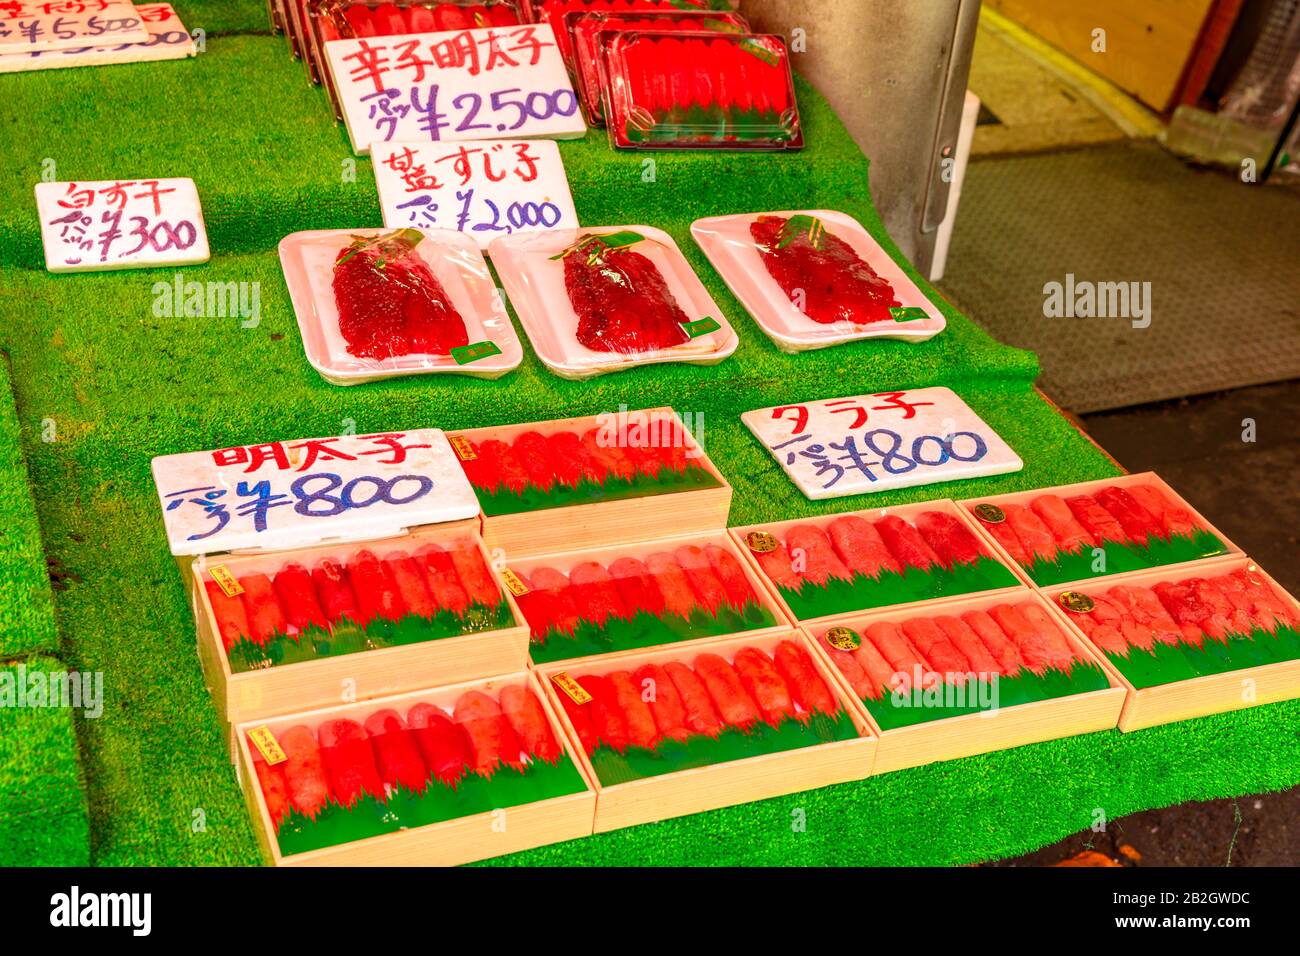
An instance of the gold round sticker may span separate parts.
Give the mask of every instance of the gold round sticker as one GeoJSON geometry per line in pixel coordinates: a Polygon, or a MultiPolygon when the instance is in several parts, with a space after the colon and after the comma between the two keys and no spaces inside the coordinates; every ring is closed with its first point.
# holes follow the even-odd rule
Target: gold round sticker
{"type": "Polygon", "coordinates": [[[858,649],[861,645],[861,638],[855,631],[847,627],[839,626],[828,630],[825,635],[825,639],[828,644],[836,649],[844,651],[852,651],[858,649]]]}
{"type": "Polygon", "coordinates": [[[746,537],[747,546],[753,553],[760,554],[770,553],[776,549],[778,542],[771,533],[764,531],[750,531],[746,537]]]}
{"type": "Polygon", "coordinates": [[[1067,610],[1076,613],[1089,613],[1094,609],[1095,603],[1088,595],[1077,591],[1065,591],[1058,596],[1058,603],[1067,610]]]}
{"type": "Polygon", "coordinates": [[[977,517],[988,523],[1000,523],[1005,521],[1005,512],[999,507],[993,504],[983,503],[975,506],[973,510],[977,517]]]}

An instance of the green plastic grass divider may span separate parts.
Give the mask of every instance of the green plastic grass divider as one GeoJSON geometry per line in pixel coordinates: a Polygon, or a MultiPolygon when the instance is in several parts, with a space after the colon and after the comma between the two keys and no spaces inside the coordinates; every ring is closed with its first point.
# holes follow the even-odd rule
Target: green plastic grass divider
{"type": "Polygon", "coordinates": [[[1150,650],[1132,647],[1126,655],[1107,651],[1106,656],[1121,674],[1137,688],[1158,686],[1199,677],[1300,659],[1300,634],[1292,626],[1282,626],[1272,633],[1256,627],[1249,635],[1229,634],[1222,641],[1207,636],[1200,647],[1181,641],[1175,644],[1157,643],[1150,650]]]}
{"type": "Polygon", "coordinates": [[[796,590],[778,586],[778,590],[798,619],[806,620],[834,614],[871,609],[1015,586],[1019,583],[1013,572],[994,558],[982,555],[975,563],[957,563],[952,568],[934,564],[928,568],[905,567],[902,574],[887,569],[874,578],[856,571],[851,579],[832,577],[819,586],[805,579],[796,590]]]}
{"type": "Polygon", "coordinates": [[[881,729],[885,731],[953,717],[998,710],[1026,703],[1052,699],[1104,689],[1111,685],[1099,665],[1077,661],[1067,671],[1050,667],[1041,674],[1023,668],[1013,676],[998,676],[996,681],[973,675],[961,686],[938,682],[930,688],[916,688],[907,692],[895,692],[887,688],[879,699],[867,698],[862,701],[881,729]]]}
{"type": "Polygon", "coordinates": [[[724,605],[715,614],[697,606],[688,616],[666,612],[660,616],[641,610],[631,618],[611,617],[598,624],[582,619],[572,634],[550,629],[542,642],[534,640],[530,645],[530,655],[537,664],[626,650],[646,648],[700,638],[744,632],[777,625],[775,615],[752,600],[739,609],[724,605]]]}
{"type": "Polygon", "coordinates": [[[1197,529],[1193,535],[1175,535],[1169,538],[1152,537],[1145,543],[1105,541],[1102,546],[1105,571],[1100,573],[1092,569],[1096,559],[1091,548],[1060,552],[1052,559],[1037,557],[1028,565],[1022,565],[1035,583],[1045,586],[1186,562],[1229,553],[1227,547],[1217,536],[1205,529],[1197,529]]]}
{"type": "Polygon", "coordinates": [[[829,742],[857,738],[859,734],[847,712],[842,710],[833,717],[817,713],[805,721],[788,717],[774,726],[761,720],[746,728],[726,727],[715,737],[694,733],[684,741],[664,738],[653,749],[631,746],[620,752],[603,743],[597,746],[589,758],[600,784],[607,786],[643,779],[683,770],[713,765],[750,757],[793,750],[829,742]]]}
{"type": "Polygon", "coordinates": [[[506,628],[515,624],[508,604],[503,600],[494,609],[474,602],[462,613],[440,610],[430,617],[409,614],[397,622],[377,617],[364,627],[345,617],[326,629],[310,627],[296,635],[274,634],[264,645],[245,638],[233,643],[226,653],[233,674],[390,647],[402,646],[506,628]]]}
{"type": "Polygon", "coordinates": [[[290,855],[465,817],[582,792],[587,788],[573,760],[564,754],[555,763],[533,760],[518,768],[501,764],[488,776],[468,771],[453,786],[431,775],[423,791],[415,792],[398,785],[388,792],[385,800],[365,793],[347,808],[332,800],[312,819],[293,808],[281,819],[276,835],[281,854],[290,855]]]}
{"type": "Polygon", "coordinates": [[[630,478],[610,476],[601,482],[585,478],[574,484],[557,483],[544,490],[531,485],[519,490],[499,485],[494,489],[474,488],[484,515],[489,517],[530,512],[577,505],[655,496],[680,492],[721,487],[719,481],[704,468],[693,464],[680,471],[663,466],[654,476],[639,471],[630,478]]]}

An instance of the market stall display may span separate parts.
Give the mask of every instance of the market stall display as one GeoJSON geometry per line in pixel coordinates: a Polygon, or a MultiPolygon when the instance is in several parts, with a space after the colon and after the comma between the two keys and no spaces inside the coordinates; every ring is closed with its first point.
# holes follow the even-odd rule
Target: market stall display
{"type": "Polygon", "coordinates": [[[1125,689],[1106,672],[1086,644],[1071,632],[1041,596],[1024,591],[938,602],[917,607],[842,617],[805,626],[816,647],[832,663],[843,686],[862,707],[880,741],[875,769],[876,774],[1060,737],[1114,728],[1125,701],[1125,689]]]}
{"type": "Polygon", "coordinates": [[[961,502],[1004,556],[1014,561],[1031,582],[1044,587],[1241,552],[1154,473],[1147,473],[961,502]]]}
{"type": "Polygon", "coordinates": [[[238,727],[238,767],[246,800],[266,859],[274,865],[453,865],[591,834],[595,798],[532,672],[519,671],[483,681],[450,685],[352,705],[288,715],[273,721],[238,727]]]}
{"type": "Polygon", "coordinates": [[[718,533],[660,537],[613,547],[539,555],[523,561],[511,561],[505,573],[507,583],[530,627],[530,658],[538,664],[583,657],[639,650],[659,645],[742,633],[761,635],[789,624],[725,532],[718,533]]]}
{"type": "Polygon", "coordinates": [[[733,492],[723,476],[706,455],[686,422],[668,407],[462,431],[450,435],[451,444],[481,506],[483,535],[490,548],[502,548],[512,559],[555,550],[558,543],[569,548],[591,548],[633,541],[649,535],[716,531],[725,526],[733,492]]]}
{"type": "Polygon", "coordinates": [[[1016,588],[1021,584],[1014,571],[986,545],[958,507],[948,499],[924,503],[733,528],[731,532],[791,619],[807,623],[850,612],[1016,588]]]}
{"type": "Polygon", "coordinates": [[[573,746],[597,792],[594,829],[598,832],[860,778],[872,773],[877,740],[836,689],[824,664],[813,659],[803,638],[790,633],[762,638],[743,637],[622,657],[612,661],[556,665],[539,671],[573,746]]]}
{"type": "Polygon", "coordinates": [[[842,213],[826,210],[803,210],[713,217],[696,220],[691,227],[692,236],[762,330],[784,351],[794,353],[866,338],[890,338],[921,342],[943,331],[947,320],[860,224],[842,213]]]}
{"type": "Polygon", "coordinates": [[[671,362],[714,365],[733,354],[739,339],[668,233],[642,224],[574,230],[558,230],[496,238],[488,251],[538,358],[556,375],[580,380],[644,365],[671,362]]]}
{"type": "Polygon", "coordinates": [[[1113,579],[1048,591],[1068,621],[1094,648],[1129,690],[1119,729],[1131,730],[1300,696],[1300,604],[1246,557],[1227,557],[1178,567],[1126,574],[1113,579]]]}
{"type": "Polygon", "coordinates": [[[307,359],[325,380],[337,385],[352,385],[400,375],[431,373],[454,373],[496,379],[520,365],[523,349],[475,240],[452,230],[406,228],[389,232],[379,229],[306,231],[287,236],[279,243],[279,253],[307,359]]]}

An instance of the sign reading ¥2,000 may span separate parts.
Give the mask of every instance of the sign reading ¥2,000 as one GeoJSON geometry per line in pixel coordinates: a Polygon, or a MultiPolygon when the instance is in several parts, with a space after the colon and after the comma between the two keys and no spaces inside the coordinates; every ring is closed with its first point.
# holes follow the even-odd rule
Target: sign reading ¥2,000
{"type": "Polygon", "coordinates": [[[577,227],[579,223],[558,146],[549,140],[503,140],[489,142],[372,144],[371,154],[384,222],[388,228],[436,228],[457,230],[475,239],[483,251],[492,239],[517,232],[577,227]]]}
{"type": "Polygon", "coordinates": [[[209,554],[237,549],[295,547],[327,539],[352,540],[383,537],[415,526],[471,518],[479,512],[477,500],[442,430],[420,430],[285,441],[155,457],[151,463],[171,549],[175,555],[209,554]]]}
{"type": "Polygon", "coordinates": [[[779,406],[746,412],[741,418],[808,498],[821,499],[1018,471],[1024,464],[1008,445],[949,388],[932,387],[779,406]]]}
{"type": "Polygon", "coordinates": [[[353,148],[359,154],[368,154],[374,144],[394,142],[435,142],[469,140],[582,137],[586,130],[568,74],[550,27],[544,23],[507,27],[487,27],[461,31],[333,40],[325,43],[325,53],[353,148]]]}

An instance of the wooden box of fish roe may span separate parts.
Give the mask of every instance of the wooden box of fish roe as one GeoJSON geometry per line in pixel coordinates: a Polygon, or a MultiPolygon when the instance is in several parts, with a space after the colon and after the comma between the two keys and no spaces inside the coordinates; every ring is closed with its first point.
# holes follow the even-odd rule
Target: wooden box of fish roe
{"type": "Polygon", "coordinates": [[[817,516],[732,528],[731,534],[782,608],[797,622],[816,622],[851,613],[958,597],[975,593],[997,593],[1022,586],[1022,581],[1003,558],[976,530],[972,519],[947,498],[923,503],[817,516]]]}
{"type": "Polygon", "coordinates": [[[724,529],[711,532],[669,536],[629,542],[612,547],[539,555],[510,562],[501,575],[505,588],[512,593],[530,628],[530,656],[535,665],[596,656],[613,656],[647,650],[659,646],[741,634],[754,637],[789,631],[791,624],[724,529]]]}
{"type": "Polygon", "coordinates": [[[843,693],[853,701],[879,738],[875,771],[884,772],[1116,727],[1126,691],[1083,640],[1062,622],[1042,596],[1026,587],[1015,591],[875,611],[804,625],[815,651],[830,665],[843,693]]]}
{"type": "Polygon", "coordinates": [[[1128,693],[1118,726],[1125,731],[1300,697],[1300,603],[1248,557],[1228,556],[1201,562],[1120,575],[1048,590],[1048,596],[1063,619],[1096,653],[1128,693]]]}
{"type": "Polygon", "coordinates": [[[824,660],[815,655],[803,635],[791,631],[762,637],[737,636],[609,658],[570,661],[536,668],[578,757],[597,792],[595,831],[602,832],[869,777],[874,767],[876,740],[861,712],[847,698],[824,660]]]}
{"type": "Polygon", "coordinates": [[[195,615],[199,658],[218,709],[231,725],[248,720],[520,670],[527,665],[527,628],[512,595],[500,587],[479,533],[476,501],[442,432],[430,430],[271,443],[156,458],[153,467],[170,544],[180,563],[195,615]]]}
{"type": "Polygon", "coordinates": [[[585,417],[457,431],[448,436],[481,506],[484,539],[490,549],[502,549],[509,560],[564,549],[594,548],[647,537],[646,528],[671,527],[677,534],[725,528],[733,490],[700,445],[703,417],[677,415],[670,407],[633,411],[626,410],[585,417]]]}
{"type": "Polygon", "coordinates": [[[536,677],[530,670],[494,677],[241,724],[236,727],[236,770],[265,860],[276,866],[406,866],[457,865],[590,835],[596,796],[536,677]]]}
{"type": "Polygon", "coordinates": [[[1046,588],[1112,575],[1190,562],[1223,555],[1241,555],[1241,551],[1155,473],[1139,473],[1042,489],[966,500],[958,503],[1004,558],[1017,568],[1027,582],[1046,588]]]}

